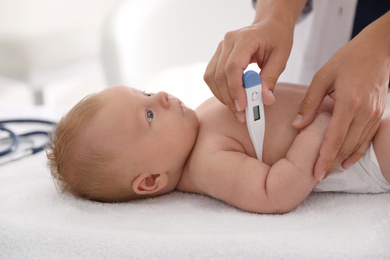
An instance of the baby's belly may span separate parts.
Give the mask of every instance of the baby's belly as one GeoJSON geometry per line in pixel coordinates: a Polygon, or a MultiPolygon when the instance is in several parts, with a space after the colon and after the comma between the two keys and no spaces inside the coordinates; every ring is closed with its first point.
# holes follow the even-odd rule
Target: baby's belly
{"type": "Polygon", "coordinates": [[[292,123],[296,115],[296,112],[292,113],[289,111],[283,109],[281,112],[276,103],[275,106],[267,107],[265,109],[266,126],[263,147],[263,160],[267,165],[272,165],[279,160],[285,157],[287,152],[291,146],[295,138],[299,134],[299,130],[292,127],[292,123]]]}
{"type": "MultiPolygon", "coordinates": [[[[306,87],[298,85],[286,84],[281,83],[277,85],[274,93],[276,100],[273,105],[265,107],[265,113],[266,125],[264,142],[263,147],[263,161],[269,165],[273,165],[277,161],[285,157],[295,138],[299,134],[299,130],[295,129],[292,124],[297,115],[302,98],[303,99],[306,89],[306,87]]],[[[331,113],[332,101],[328,98],[319,109],[331,113]]]]}

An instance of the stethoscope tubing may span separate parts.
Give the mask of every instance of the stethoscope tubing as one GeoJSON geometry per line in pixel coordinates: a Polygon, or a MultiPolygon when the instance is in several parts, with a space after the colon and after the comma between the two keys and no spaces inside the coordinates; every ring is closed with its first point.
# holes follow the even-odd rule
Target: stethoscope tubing
{"type": "Polygon", "coordinates": [[[2,127],[0,127],[1,132],[2,131],[5,131],[9,133],[10,137],[9,138],[14,141],[13,142],[9,148],[2,151],[0,151],[0,156],[3,156],[11,153],[15,151],[16,151],[17,148],[19,144],[19,139],[14,132],[6,128],[2,127]]]}
{"type": "Polygon", "coordinates": [[[10,123],[34,123],[41,124],[54,125],[58,124],[56,122],[52,121],[37,119],[10,119],[8,120],[0,120],[0,125],[10,123]]]}
{"type": "MultiPolygon", "coordinates": [[[[22,137],[26,137],[34,135],[44,135],[48,136],[49,134],[48,132],[42,131],[34,131],[25,133],[18,135],[14,132],[8,128],[5,127],[5,124],[16,123],[16,124],[21,123],[27,123],[42,124],[56,126],[57,123],[52,121],[37,119],[10,119],[8,120],[0,120],[0,130],[3,131],[7,132],[9,135],[8,139],[9,138],[12,142],[10,146],[4,150],[0,151],[0,157],[2,157],[6,155],[11,154],[16,151],[20,142],[19,143],[19,138],[22,137]]],[[[49,145],[49,143],[45,143],[47,144],[35,147],[31,147],[26,150],[28,150],[28,154],[34,154],[43,150],[44,150],[45,147],[49,145]]]]}

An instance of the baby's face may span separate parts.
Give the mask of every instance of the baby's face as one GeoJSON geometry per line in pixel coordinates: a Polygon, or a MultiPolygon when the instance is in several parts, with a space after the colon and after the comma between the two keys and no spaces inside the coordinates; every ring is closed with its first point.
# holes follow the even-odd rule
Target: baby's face
{"type": "Polygon", "coordinates": [[[123,86],[116,86],[106,89],[100,93],[104,99],[104,105],[92,119],[86,128],[85,136],[92,142],[98,142],[98,146],[113,152],[119,160],[115,162],[117,167],[124,171],[118,176],[124,181],[135,176],[127,176],[134,172],[138,174],[147,171],[153,173],[167,172],[173,176],[176,181],[175,186],[179,180],[184,165],[195,142],[198,129],[198,119],[195,112],[187,107],[178,99],[164,92],[160,92],[156,94],[148,94],[135,89],[123,86]]]}

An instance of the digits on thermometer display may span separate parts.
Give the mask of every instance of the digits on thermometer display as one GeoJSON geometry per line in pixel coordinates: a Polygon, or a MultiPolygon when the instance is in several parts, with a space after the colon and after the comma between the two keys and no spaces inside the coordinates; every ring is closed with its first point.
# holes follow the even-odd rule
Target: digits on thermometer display
{"type": "Polygon", "coordinates": [[[243,82],[246,93],[247,101],[247,107],[245,108],[247,127],[254,147],[256,152],[257,159],[262,161],[262,155],[265,127],[264,106],[262,100],[262,91],[260,75],[256,72],[251,70],[246,72],[243,76],[243,82]]]}

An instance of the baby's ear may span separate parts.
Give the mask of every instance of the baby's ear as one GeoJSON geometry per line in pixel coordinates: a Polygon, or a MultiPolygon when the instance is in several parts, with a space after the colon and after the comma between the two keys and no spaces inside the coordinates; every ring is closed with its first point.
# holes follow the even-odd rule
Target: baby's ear
{"type": "Polygon", "coordinates": [[[132,189],[133,187],[134,192],[140,195],[144,195],[156,193],[164,188],[168,185],[168,175],[165,173],[149,174],[151,173],[142,173],[136,177],[132,184],[132,189]]]}

